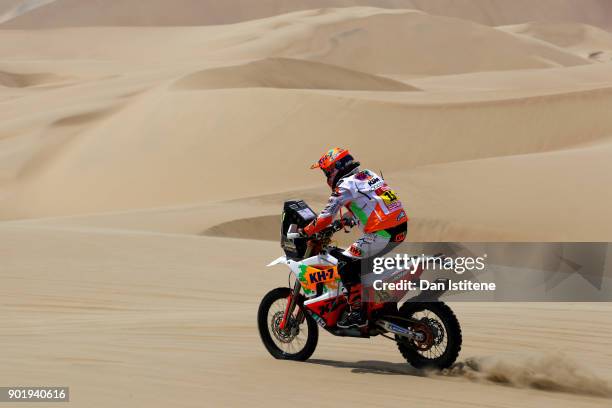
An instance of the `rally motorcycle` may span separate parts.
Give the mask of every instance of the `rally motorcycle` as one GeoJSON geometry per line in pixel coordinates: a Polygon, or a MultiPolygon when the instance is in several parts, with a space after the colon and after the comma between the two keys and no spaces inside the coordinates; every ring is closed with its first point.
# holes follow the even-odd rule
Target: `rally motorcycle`
{"type": "MultiPolygon", "coordinates": [[[[368,297],[366,310],[368,325],[364,327],[338,328],[337,323],[348,309],[348,294],[341,281],[338,272],[339,260],[331,254],[339,250],[331,245],[332,234],[355,225],[345,218],[336,221],[318,233],[308,237],[300,233],[301,229],[317,217],[310,207],[302,200],[285,201],[281,229],[281,246],[287,254],[271,262],[268,266],[284,264],[290,268],[289,279],[295,278],[293,285],[273,289],[265,295],[260,304],[257,317],[259,333],[265,347],[272,356],[278,359],[305,361],[313,354],[318,342],[318,326],[334,335],[365,338],[379,335],[394,341],[403,357],[414,367],[440,369],[450,367],[455,361],[461,349],[462,337],[460,325],[452,310],[437,298],[444,292],[422,293],[401,303],[404,294],[385,292],[381,294],[366,285],[358,284],[350,286],[349,291],[371,291],[360,295],[368,297]]],[[[423,270],[404,270],[394,274],[393,280],[418,278],[423,270]]]]}

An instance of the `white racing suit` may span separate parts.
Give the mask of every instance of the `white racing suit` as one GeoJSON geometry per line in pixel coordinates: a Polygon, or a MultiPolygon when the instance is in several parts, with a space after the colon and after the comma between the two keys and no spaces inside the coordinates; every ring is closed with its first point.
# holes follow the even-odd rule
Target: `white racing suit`
{"type": "Polygon", "coordinates": [[[360,266],[362,260],[386,253],[403,241],[406,235],[408,218],[397,195],[385,182],[381,177],[369,170],[361,170],[355,169],[338,181],[326,206],[316,219],[303,230],[308,234],[313,234],[323,229],[331,224],[335,216],[345,207],[356,220],[358,226],[364,234],[348,248],[340,253],[333,253],[339,260],[349,264],[344,268],[340,268],[340,274],[345,286],[359,282],[360,266]]]}

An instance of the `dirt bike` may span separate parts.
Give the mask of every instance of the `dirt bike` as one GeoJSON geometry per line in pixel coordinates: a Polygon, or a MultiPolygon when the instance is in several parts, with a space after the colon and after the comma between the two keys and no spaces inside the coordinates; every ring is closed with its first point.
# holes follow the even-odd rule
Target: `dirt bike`
{"type": "MultiPolygon", "coordinates": [[[[338,271],[339,260],[331,254],[338,248],[330,246],[332,234],[353,226],[348,219],[337,220],[318,233],[307,237],[298,231],[315,218],[314,212],[301,200],[285,202],[281,232],[281,243],[286,255],[271,262],[268,266],[286,264],[291,271],[289,277],[296,277],[293,286],[273,289],[264,296],[258,310],[258,328],[261,339],[268,352],[277,359],[305,361],[313,354],[318,342],[318,326],[334,335],[365,338],[379,335],[394,341],[403,357],[414,367],[441,369],[449,367],[455,362],[461,349],[462,337],[460,325],[453,311],[444,303],[438,300],[439,292],[421,294],[399,305],[391,293],[388,297],[369,292],[371,301],[367,303],[367,327],[338,328],[337,323],[347,310],[348,293],[343,287],[338,271]]],[[[418,278],[423,270],[400,271],[393,279],[418,278]]],[[[350,285],[349,291],[374,290],[357,285],[350,285]]]]}

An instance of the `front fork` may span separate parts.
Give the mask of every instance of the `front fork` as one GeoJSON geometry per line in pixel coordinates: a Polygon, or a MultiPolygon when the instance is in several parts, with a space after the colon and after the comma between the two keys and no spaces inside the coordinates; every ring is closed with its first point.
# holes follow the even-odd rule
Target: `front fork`
{"type": "MultiPolygon", "coordinates": [[[[285,310],[282,321],[280,323],[280,329],[285,329],[287,321],[288,321],[290,316],[292,315],[295,308],[298,297],[301,289],[301,285],[299,281],[300,280],[296,280],[294,287],[290,296],[289,297],[289,301],[285,310]]],[[[296,317],[296,322],[301,323],[304,317],[302,310],[300,309],[296,317]]]]}
{"type": "MultiPolygon", "coordinates": [[[[282,320],[280,324],[280,329],[285,329],[286,323],[288,319],[293,313],[301,288],[301,283],[297,278],[295,284],[282,320]]],[[[304,257],[304,259],[310,257],[314,248],[312,242],[308,240],[307,246],[304,257]]],[[[305,316],[301,308],[296,316],[296,321],[298,324],[298,326],[304,322],[305,316]]]]}

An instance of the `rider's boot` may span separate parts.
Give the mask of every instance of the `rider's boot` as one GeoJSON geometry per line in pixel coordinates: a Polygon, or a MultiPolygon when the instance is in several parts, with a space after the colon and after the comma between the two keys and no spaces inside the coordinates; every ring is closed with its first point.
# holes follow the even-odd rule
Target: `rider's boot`
{"type": "Polygon", "coordinates": [[[362,304],[360,294],[356,294],[350,293],[349,296],[348,312],[345,312],[344,316],[338,321],[337,326],[340,328],[348,328],[355,327],[359,328],[367,326],[368,322],[364,308],[362,304]]]}
{"type": "Polygon", "coordinates": [[[349,328],[353,327],[360,328],[367,326],[368,322],[364,312],[361,308],[357,310],[352,310],[343,317],[336,325],[340,328],[349,328]]]}

